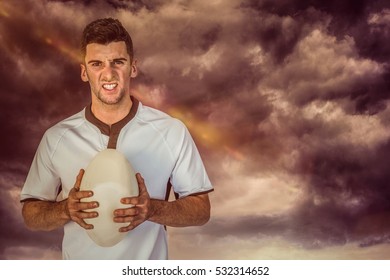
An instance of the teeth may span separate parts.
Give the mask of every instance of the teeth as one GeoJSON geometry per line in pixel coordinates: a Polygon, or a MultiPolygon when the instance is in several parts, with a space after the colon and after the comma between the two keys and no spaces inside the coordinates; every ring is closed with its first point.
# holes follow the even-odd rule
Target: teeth
{"type": "Polygon", "coordinates": [[[118,84],[105,84],[104,83],[103,88],[107,90],[111,90],[115,88],[117,85],[118,84]]]}

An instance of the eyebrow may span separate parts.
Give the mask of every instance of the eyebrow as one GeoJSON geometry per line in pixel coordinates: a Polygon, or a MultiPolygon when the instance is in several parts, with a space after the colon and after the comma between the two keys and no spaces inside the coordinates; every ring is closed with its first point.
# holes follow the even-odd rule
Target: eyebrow
{"type": "MultiPolygon", "coordinates": [[[[127,59],[123,57],[123,59],[121,56],[120,58],[116,58],[112,60],[112,62],[121,61],[127,61],[127,59]]],[[[99,60],[91,60],[86,63],[88,64],[96,63],[100,63],[103,61],[99,60]]]]}

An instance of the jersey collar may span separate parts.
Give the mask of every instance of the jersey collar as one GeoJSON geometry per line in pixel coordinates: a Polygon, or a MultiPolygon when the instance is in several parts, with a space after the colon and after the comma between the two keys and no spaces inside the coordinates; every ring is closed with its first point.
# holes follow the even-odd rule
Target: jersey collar
{"type": "Polygon", "coordinates": [[[88,121],[94,125],[100,130],[102,134],[109,136],[109,140],[107,148],[111,148],[115,149],[117,143],[118,137],[122,128],[129,122],[133,119],[137,112],[139,104],[138,100],[131,95],[132,105],[130,111],[127,116],[126,116],[121,120],[115,123],[110,126],[96,118],[91,109],[91,104],[85,108],[85,116],[88,121]]]}

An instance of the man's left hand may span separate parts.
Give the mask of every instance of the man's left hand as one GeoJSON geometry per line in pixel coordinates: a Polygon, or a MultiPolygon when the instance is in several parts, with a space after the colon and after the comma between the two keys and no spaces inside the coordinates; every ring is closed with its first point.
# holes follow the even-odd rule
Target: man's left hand
{"type": "Polygon", "coordinates": [[[121,232],[127,232],[134,229],[145,221],[148,220],[151,214],[151,206],[150,197],[145,185],[144,179],[142,178],[141,174],[137,173],[136,176],[137,181],[139,190],[139,197],[128,197],[120,199],[122,203],[131,207],[126,208],[118,209],[114,210],[114,221],[118,223],[129,223],[129,225],[125,227],[122,227],[118,230],[121,232]]]}

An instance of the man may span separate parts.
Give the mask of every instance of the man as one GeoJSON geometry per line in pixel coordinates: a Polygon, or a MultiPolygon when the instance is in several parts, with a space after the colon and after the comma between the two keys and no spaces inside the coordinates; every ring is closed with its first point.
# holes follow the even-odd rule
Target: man
{"type": "Polygon", "coordinates": [[[133,49],[131,37],[117,19],[98,19],[87,25],[83,33],[82,46],[83,62],[81,66],[81,79],[85,82],[89,82],[91,91],[91,104],[80,112],[62,121],[46,131],[38,148],[21,194],[23,205],[22,213],[27,227],[33,230],[51,230],[64,227],[63,258],[68,259],[164,259],[168,258],[165,226],[181,227],[195,225],[202,225],[208,221],[210,216],[210,205],[208,193],[213,190],[196,147],[185,126],[179,121],[157,110],[145,106],[130,95],[130,79],[137,76],[136,61],[133,57],[133,49]],[[99,202],[79,202],[83,198],[93,196],[92,191],[80,191],[79,187],[85,168],[95,155],[106,148],[115,148],[125,155],[137,173],[136,177],[139,189],[139,197],[127,197],[122,199],[123,207],[114,211],[114,222],[128,224],[119,231],[127,232],[126,237],[119,243],[112,247],[99,247],[88,236],[86,231],[94,227],[84,220],[98,216],[99,202]],[[178,196],[177,200],[168,202],[169,184],[178,196]],[[58,197],[60,186],[63,190],[58,197]]]}

